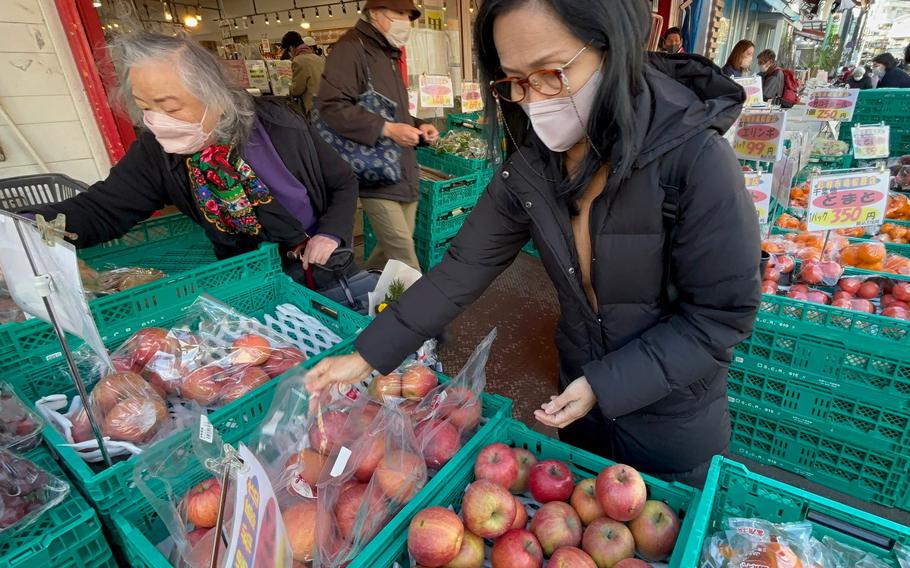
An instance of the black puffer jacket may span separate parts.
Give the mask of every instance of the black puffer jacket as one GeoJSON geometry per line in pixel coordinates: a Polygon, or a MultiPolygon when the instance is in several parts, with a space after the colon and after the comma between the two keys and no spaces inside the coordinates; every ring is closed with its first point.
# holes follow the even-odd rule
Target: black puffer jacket
{"type": "Polygon", "coordinates": [[[591,206],[592,282],[600,306],[593,311],[582,288],[568,205],[557,200],[554,186],[528,167],[553,180],[561,176],[558,160],[537,140],[521,150],[528,163],[516,154],[503,166],[460,231],[443,261],[408,291],[401,300],[380,316],[356,341],[359,352],[383,373],[389,371],[426,338],[433,336],[476,299],[513,260],[531,236],[558,294],[562,312],[555,339],[561,356],[561,385],[585,375],[596,393],[598,405],[587,417],[562,433],[574,443],[655,474],[689,472],[728,447],[730,433],[725,378],[733,346],[749,335],[760,299],[759,264],[760,240],[756,214],[731,147],[719,134],[729,128],[740,112],[744,91],[702,57],[679,55],[666,59],[666,73],[648,66],[645,87],[637,101],[636,156],[627,180],[612,176],[603,195],[591,206]],[[662,221],[661,167],[676,151],[688,156],[669,185],[681,186],[680,218],[672,248],[672,282],[678,292],[678,302],[667,306],[663,288],[665,230],[662,221]]]}

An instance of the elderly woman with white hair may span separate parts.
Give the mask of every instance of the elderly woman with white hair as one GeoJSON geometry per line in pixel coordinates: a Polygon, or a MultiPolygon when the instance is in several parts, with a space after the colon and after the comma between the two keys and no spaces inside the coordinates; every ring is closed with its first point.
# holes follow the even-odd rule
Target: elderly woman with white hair
{"type": "Polygon", "coordinates": [[[285,270],[300,280],[311,264],[324,265],[339,246],[351,246],[358,182],[348,165],[312,131],[304,117],[280,101],[254,98],[230,82],[220,60],[191,39],[144,33],[118,38],[111,52],[120,73],[120,88],[127,106],[140,115],[146,128],[106,179],[93,185],[88,191],[63,202],[28,209],[49,219],[65,213],[67,230],[77,234],[76,246],[87,247],[119,237],[164,206],[173,205],[203,227],[220,259],[255,249],[263,240],[280,244],[283,259],[293,255],[302,261],[286,265],[285,270]]]}

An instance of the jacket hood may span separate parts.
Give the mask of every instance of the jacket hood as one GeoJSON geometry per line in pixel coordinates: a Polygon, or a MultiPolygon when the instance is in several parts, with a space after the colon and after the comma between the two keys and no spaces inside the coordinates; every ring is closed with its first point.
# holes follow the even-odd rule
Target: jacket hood
{"type": "Polygon", "coordinates": [[[673,149],[704,130],[713,129],[722,135],[732,126],[740,114],[746,98],[744,89],[733,80],[723,75],[718,67],[705,57],[689,54],[677,54],[671,55],[651,53],[646,68],[643,89],[637,102],[637,133],[635,166],[641,167],[673,149]]]}

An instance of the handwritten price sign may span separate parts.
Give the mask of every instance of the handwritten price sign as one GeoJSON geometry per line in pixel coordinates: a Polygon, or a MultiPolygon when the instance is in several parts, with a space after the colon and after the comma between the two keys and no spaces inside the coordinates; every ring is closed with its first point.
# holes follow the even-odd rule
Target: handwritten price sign
{"type": "Polygon", "coordinates": [[[884,126],[857,126],[852,128],[853,150],[855,158],[859,160],[869,160],[889,157],[890,131],[890,127],[886,125],[884,126]]]}
{"type": "Polygon", "coordinates": [[[745,103],[745,107],[763,105],[764,103],[762,83],[761,77],[742,77],[740,78],[734,78],[734,81],[741,85],[744,89],[746,93],[747,99],[745,103]]]}
{"type": "Polygon", "coordinates": [[[808,120],[825,121],[844,121],[848,122],[852,119],[858,97],[859,89],[818,89],[810,93],[807,105],[807,115],[808,120]]]}
{"type": "Polygon", "coordinates": [[[814,178],[811,184],[808,213],[808,231],[821,231],[880,225],[884,221],[889,184],[889,179],[887,174],[870,171],[845,174],[821,176],[814,178]]]}
{"type": "Polygon", "coordinates": [[[450,77],[442,75],[421,75],[419,81],[420,105],[423,108],[454,108],[454,93],[452,81],[450,77]]]}
{"type": "Polygon", "coordinates": [[[735,132],[733,146],[737,157],[741,159],[768,162],[775,162],[780,159],[783,149],[783,133],[785,129],[786,114],[782,111],[777,112],[743,113],[734,128],[735,132]]]}
{"type": "Polygon", "coordinates": [[[462,82],[462,88],[461,105],[462,113],[468,113],[477,112],[483,110],[483,100],[479,83],[467,82],[462,82]]]}
{"type": "Polygon", "coordinates": [[[773,184],[773,175],[770,173],[760,173],[748,171],[744,173],[746,189],[750,194],[754,203],[760,224],[765,225],[768,221],[768,214],[770,206],[770,201],[773,184]]]}

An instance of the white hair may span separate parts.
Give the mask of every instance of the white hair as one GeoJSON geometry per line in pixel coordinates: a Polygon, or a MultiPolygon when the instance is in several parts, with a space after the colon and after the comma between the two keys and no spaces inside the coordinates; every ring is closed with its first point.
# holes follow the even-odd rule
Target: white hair
{"type": "Polygon", "coordinates": [[[112,42],[110,53],[118,73],[118,88],[115,96],[119,104],[135,115],[139,112],[133,100],[132,90],[129,80],[129,70],[151,61],[173,61],[175,71],[188,91],[210,109],[220,109],[222,114],[214,130],[217,139],[236,144],[244,142],[251,132],[255,118],[254,104],[251,96],[231,80],[222,61],[195,41],[185,36],[170,36],[143,31],[118,37],[112,42]]]}

